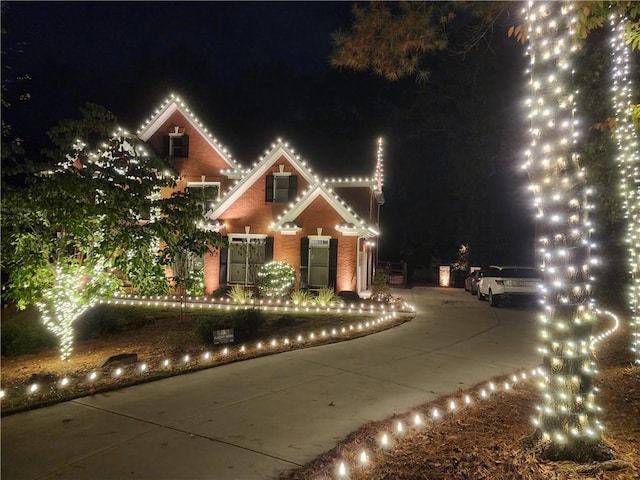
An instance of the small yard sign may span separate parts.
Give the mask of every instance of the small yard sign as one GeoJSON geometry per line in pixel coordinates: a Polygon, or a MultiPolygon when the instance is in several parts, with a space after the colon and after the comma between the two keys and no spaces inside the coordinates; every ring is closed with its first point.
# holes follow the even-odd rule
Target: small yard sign
{"type": "Polygon", "coordinates": [[[214,330],[213,335],[213,341],[214,345],[232,343],[234,342],[234,333],[233,328],[230,329],[214,330]]]}

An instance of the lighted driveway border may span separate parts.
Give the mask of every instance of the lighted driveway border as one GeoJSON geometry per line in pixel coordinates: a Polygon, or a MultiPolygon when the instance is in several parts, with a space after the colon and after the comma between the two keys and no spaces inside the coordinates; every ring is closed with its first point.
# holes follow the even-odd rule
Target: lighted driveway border
{"type": "Polygon", "coordinates": [[[195,355],[188,353],[177,358],[165,358],[157,365],[152,365],[147,362],[138,362],[133,367],[117,366],[93,370],[87,374],[68,375],[49,383],[31,382],[23,388],[15,387],[9,392],[0,389],[0,400],[3,404],[2,416],[40,407],[47,406],[85,396],[114,390],[178,375],[185,374],[230,363],[302,348],[307,348],[335,342],[347,341],[384,330],[393,326],[388,324],[400,316],[409,320],[413,317],[416,308],[402,300],[391,303],[348,304],[339,306],[297,305],[289,301],[269,300],[262,299],[244,303],[237,303],[228,298],[187,297],[167,296],[143,297],[128,295],[101,302],[105,304],[156,306],[201,310],[230,311],[257,309],[267,312],[292,314],[305,313],[372,315],[379,314],[378,319],[354,323],[342,328],[327,328],[293,336],[242,344],[234,347],[225,347],[195,355]],[[42,396],[36,400],[32,400],[13,406],[6,403],[37,395],[42,396]],[[72,386],[85,386],[86,389],[69,394],[72,386]],[[95,386],[98,381],[110,377],[113,382],[95,386]]]}
{"type": "Polygon", "coordinates": [[[416,318],[395,328],[347,342],[337,342],[317,348],[305,348],[210,369],[67,402],[6,417],[2,422],[2,478],[49,480],[89,478],[94,480],[133,479],[170,479],[263,480],[306,463],[370,421],[378,421],[509,372],[539,365],[540,359],[534,348],[538,338],[535,314],[529,309],[490,309],[465,292],[455,289],[416,287],[403,293],[416,307],[416,318]]]}

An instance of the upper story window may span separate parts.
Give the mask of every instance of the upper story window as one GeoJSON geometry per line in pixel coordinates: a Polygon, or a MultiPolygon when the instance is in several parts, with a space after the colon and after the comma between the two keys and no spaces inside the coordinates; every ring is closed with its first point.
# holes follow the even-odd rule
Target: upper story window
{"type": "Polygon", "coordinates": [[[289,202],[294,200],[297,194],[297,176],[291,174],[291,173],[286,172],[284,173],[275,173],[271,174],[266,177],[266,181],[265,202],[289,202]]]}
{"type": "Polygon", "coordinates": [[[187,189],[190,194],[201,207],[203,213],[208,211],[219,200],[220,186],[219,182],[204,182],[188,182],[187,189]]]}
{"type": "Polygon", "coordinates": [[[184,128],[176,126],[170,130],[169,134],[163,137],[164,150],[164,154],[170,157],[186,158],[188,157],[189,143],[189,137],[184,132],[184,128]]]}

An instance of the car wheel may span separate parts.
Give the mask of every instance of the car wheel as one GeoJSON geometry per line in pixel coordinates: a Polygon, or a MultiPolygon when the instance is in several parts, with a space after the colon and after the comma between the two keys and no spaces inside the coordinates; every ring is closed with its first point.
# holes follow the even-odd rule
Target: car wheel
{"type": "Polygon", "coordinates": [[[498,295],[494,295],[490,289],[489,291],[489,302],[490,306],[494,307],[498,307],[499,305],[500,296],[498,295]]]}
{"type": "Polygon", "coordinates": [[[484,300],[484,296],[480,291],[478,287],[477,294],[478,300],[480,301],[484,300]]]}

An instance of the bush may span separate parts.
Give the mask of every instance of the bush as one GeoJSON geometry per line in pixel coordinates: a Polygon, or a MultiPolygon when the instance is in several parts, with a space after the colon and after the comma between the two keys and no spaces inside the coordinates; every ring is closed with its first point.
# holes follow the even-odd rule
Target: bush
{"type": "Polygon", "coordinates": [[[235,285],[229,290],[228,296],[237,303],[241,304],[245,304],[250,302],[253,296],[253,292],[241,285],[235,285]]]}
{"type": "Polygon", "coordinates": [[[220,287],[214,291],[211,295],[214,298],[223,298],[229,296],[230,293],[232,289],[232,287],[227,285],[228,286],[224,286],[220,287]]]}
{"type": "Polygon", "coordinates": [[[78,340],[85,340],[113,334],[139,327],[150,323],[154,320],[151,316],[143,319],[126,316],[114,309],[107,306],[96,306],[77,319],[74,325],[75,337],[78,340]]]}
{"type": "Polygon", "coordinates": [[[325,307],[330,306],[334,306],[338,305],[342,303],[341,299],[335,295],[334,289],[330,287],[323,287],[317,292],[316,301],[318,305],[325,307]]]}
{"type": "Polygon", "coordinates": [[[186,280],[185,285],[185,293],[189,296],[200,296],[204,295],[205,290],[204,279],[204,269],[199,269],[191,272],[186,280]]]}
{"type": "Polygon", "coordinates": [[[283,298],[288,296],[292,291],[294,287],[296,279],[296,274],[294,268],[286,262],[275,261],[267,264],[263,265],[258,273],[258,279],[257,286],[260,297],[283,298]]]}
{"type": "Polygon", "coordinates": [[[2,355],[11,356],[16,356],[29,353],[36,353],[46,348],[58,345],[58,338],[52,333],[42,324],[37,316],[32,317],[8,320],[2,322],[2,327],[0,331],[1,351],[2,355]]]}
{"type": "Polygon", "coordinates": [[[206,344],[213,344],[213,331],[234,328],[234,342],[244,342],[256,338],[264,326],[266,320],[262,311],[255,309],[248,309],[246,310],[239,310],[229,314],[223,314],[212,316],[201,317],[196,320],[195,329],[195,334],[199,341],[206,344]]]}
{"type": "Polygon", "coordinates": [[[308,291],[304,290],[299,290],[292,292],[290,296],[291,300],[294,305],[305,305],[305,304],[309,305],[315,303],[315,298],[308,291]]]}

